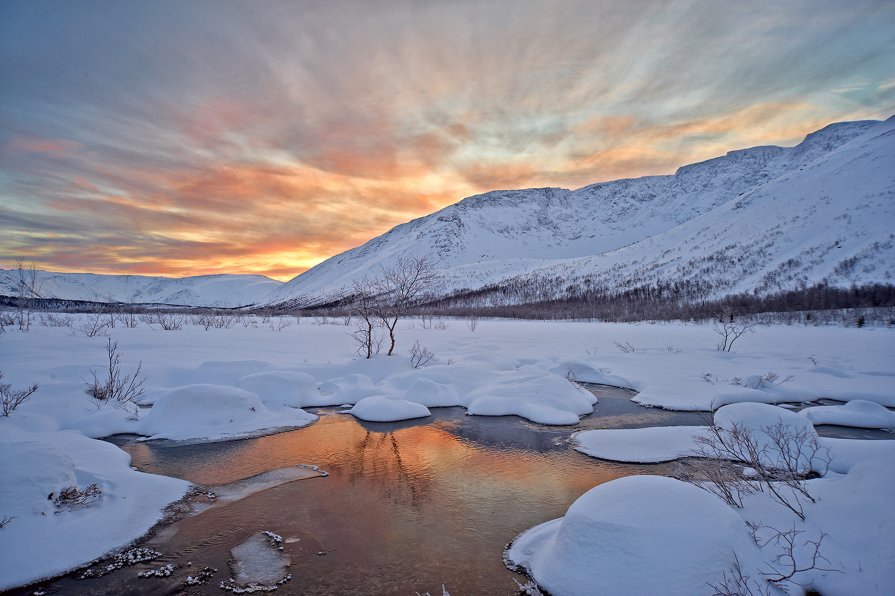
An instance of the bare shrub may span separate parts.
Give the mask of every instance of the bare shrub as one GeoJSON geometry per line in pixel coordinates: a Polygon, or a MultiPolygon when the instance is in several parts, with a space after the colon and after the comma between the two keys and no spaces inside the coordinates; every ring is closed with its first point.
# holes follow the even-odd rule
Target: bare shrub
{"type": "Polygon", "coordinates": [[[92,381],[86,381],[88,388],[87,392],[100,403],[111,403],[114,407],[124,408],[134,403],[144,392],[145,377],[141,376],[142,366],[142,360],[138,365],[135,371],[130,374],[124,374],[121,369],[121,357],[118,347],[118,342],[107,339],[107,367],[99,374],[91,369],[92,381]]]}
{"type": "Polygon", "coordinates": [[[158,312],[142,316],[141,320],[151,327],[155,325],[159,327],[159,329],[168,331],[171,330],[181,330],[185,321],[185,316],[181,314],[171,313],[164,313],[158,312]]]}
{"type": "Polygon", "coordinates": [[[477,328],[479,319],[477,316],[469,316],[466,321],[466,325],[470,332],[475,332],[477,328]]]}
{"type": "Polygon", "coordinates": [[[74,323],[74,318],[68,315],[48,313],[40,317],[39,321],[42,326],[53,327],[60,327],[71,328],[74,323]]]}
{"type": "Polygon", "coordinates": [[[823,564],[831,565],[830,560],[821,554],[823,540],[827,537],[826,533],[821,532],[816,539],[807,539],[799,545],[801,535],[805,534],[805,530],[797,530],[794,526],[787,530],[780,530],[774,527],[758,524],[750,524],[753,538],[760,548],[772,547],[777,549],[777,553],[767,568],[763,569],[762,573],[770,583],[778,586],[783,583],[791,583],[799,585],[793,578],[798,574],[813,570],[842,573],[841,569],[820,566],[823,564]],[[807,547],[807,556],[800,556],[796,553],[800,547],[807,547]]]}
{"type": "Polygon", "coordinates": [[[16,324],[16,319],[13,315],[6,311],[0,311],[0,333],[4,333],[6,331],[6,327],[12,326],[16,324]]]}
{"type": "Polygon", "coordinates": [[[715,584],[709,583],[709,587],[713,590],[712,596],[770,596],[770,587],[766,581],[760,582],[745,574],[740,561],[736,553],[733,552],[734,560],[729,570],[723,572],[722,579],[719,583],[715,584]]]}
{"type": "Polygon", "coordinates": [[[413,368],[417,369],[427,364],[434,359],[435,354],[426,347],[421,345],[417,339],[411,348],[410,353],[411,354],[410,361],[413,368]]]}
{"type": "Polygon", "coordinates": [[[680,463],[678,477],[720,497],[731,506],[743,507],[743,496],[765,490],[775,500],[804,520],[804,500],[815,501],[809,492],[806,481],[812,474],[825,474],[832,459],[829,449],[823,446],[809,427],[795,428],[779,419],[776,424],[761,427],[759,435],[743,424],[735,423],[726,428],[713,424],[706,428],[706,433],[696,435],[694,454],[699,459],[680,463]]]}
{"type": "Polygon", "coordinates": [[[119,322],[127,328],[136,328],[138,325],[138,318],[136,309],[132,307],[128,307],[118,312],[117,317],[119,322]]]}
{"type": "Polygon", "coordinates": [[[193,325],[202,326],[207,331],[212,328],[217,329],[228,329],[234,326],[237,321],[235,316],[229,313],[204,312],[193,316],[192,321],[193,325]]]}
{"type": "Polygon", "coordinates": [[[744,319],[737,319],[734,312],[728,308],[719,314],[713,325],[713,330],[721,337],[716,350],[730,352],[734,342],[746,333],[753,333],[758,324],[744,319]]]}
{"type": "Polygon", "coordinates": [[[88,337],[92,337],[105,335],[106,330],[109,326],[109,324],[105,317],[100,313],[94,313],[87,316],[82,323],[75,327],[75,331],[83,334],[88,337]]]}
{"type": "Polygon", "coordinates": [[[291,321],[283,316],[272,317],[270,322],[270,326],[271,330],[276,331],[281,331],[287,328],[291,325],[291,321]]]}
{"type": "MultiPolygon", "coordinates": [[[[36,382],[25,389],[17,390],[13,390],[11,384],[0,382],[0,412],[2,412],[2,416],[7,417],[18,407],[28,399],[40,387],[36,382]]],[[[0,370],[0,381],[2,381],[4,373],[0,370]]]]}
{"type": "Polygon", "coordinates": [[[15,520],[15,516],[4,516],[0,517],[0,529],[6,527],[14,518],[15,520]]]}
{"type": "Polygon", "coordinates": [[[624,353],[636,354],[637,352],[635,347],[629,342],[619,343],[621,342],[613,342],[617,349],[624,353]]]}
{"type": "Polygon", "coordinates": [[[94,483],[82,490],[75,486],[66,487],[60,490],[58,495],[51,493],[47,498],[52,501],[58,511],[66,510],[70,510],[76,507],[88,505],[101,497],[102,492],[100,488],[94,483]]]}

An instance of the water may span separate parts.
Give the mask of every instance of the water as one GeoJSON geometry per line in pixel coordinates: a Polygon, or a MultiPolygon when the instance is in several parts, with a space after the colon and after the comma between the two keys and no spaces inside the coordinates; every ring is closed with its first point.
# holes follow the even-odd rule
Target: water
{"type": "Polygon", "coordinates": [[[293,578],[278,593],[329,594],[440,594],[442,583],[453,594],[516,594],[515,579],[526,581],[503,566],[502,553],[506,544],[526,528],[563,515],[571,503],[594,486],[628,474],[666,474],[672,466],[619,464],[590,458],[569,448],[569,434],[581,429],[706,424],[705,414],[642,408],[629,400],[633,393],[613,388],[590,386],[602,401],[575,427],[545,427],[514,417],[466,416],[463,408],[437,408],[431,417],[399,423],[366,423],[332,409],[317,409],[321,420],[306,428],[258,439],[195,445],[117,440],[139,470],[183,478],[199,484],[225,484],[277,468],[303,463],[318,464],[330,476],[292,482],[189,517],[159,532],[145,544],[166,554],[162,559],[91,580],[61,579],[49,585],[49,592],[88,594],[179,593],[186,577],[209,565],[219,570],[208,584],[182,590],[188,594],[221,594],[218,584],[229,577],[230,549],[265,529],[283,536],[293,578]],[[136,578],[136,572],[170,563],[178,567],[170,578],[136,578]]]}

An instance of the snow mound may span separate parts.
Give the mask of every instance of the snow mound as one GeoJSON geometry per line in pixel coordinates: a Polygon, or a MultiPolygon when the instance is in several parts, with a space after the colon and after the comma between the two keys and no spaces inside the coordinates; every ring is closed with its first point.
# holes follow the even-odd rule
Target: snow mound
{"type": "Polygon", "coordinates": [[[256,394],[238,388],[216,385],[191,385],[177,388],[157,399],[149,413],[140,423],[140,433],[151,439],[167,439],[181,441],[216,441],[257,436],[304,426],[316,420],[316,416],[299,409],[284,408],[274,411],[269,409],[256,394]]]}
{"type": "Polygon", "coordinates": [[[358,401],[349,412],[362,420],[373,422],[392,422],[430,416],[430,411],[426,406],[402,399],[379,396],[371,396],[358,401]]]}
{"type": "Polygon", "coordinates": [[[521,376],[518,373],[512,377],[507,377],[503,383],[490,383],[480,389],[474,390],[467,408],[469,414],[494,416],[509,415],[518,415],[537,423],[552,425],[573,425],[578,423],[580,416],[591,413],[596,399],[591,393],[562,377],[552,374],[521,376]]]}
{"type": "Polygon", "coordinates": [[[879,458],[886,458],[890,461],[895,461],[895,440],[874,440],[827,438],[822,438],[821,443],[830,450],[831,455],[830,470],[837,473],[849,473],[852,468],[868,460],[879,458]]]}
{"type": "Polygon", "coordinates": [[[692,455],[695,444],[694,437],[706,431],[704,426],[676,426],[672,427],[658,427],[635,429],[602,429],[577,432],[572,435],[572,442],[575,449],[590,456],[613,461],[635,463],[654,463],[670,461],[692,455]]]}
{"type": "Polygon", "coordinates": [[[137,472],[130,468],[130,457],[115,445],[85,437],[73,431],[43,432],[24,432],[4,423],[0,437],[0,516],[13,518],[0,532],[0,590],[17,586],[60,574],[128,544],[146,532],[160,517],[163,508],[184,495],[190,484],[182,480],[137,472]],[[99,491],[97,497],[64,507],[56,507],[48,495],[58,495],[63,488],[76,487],[82,492],[94,483],[99,491]]]}
{"type": "Polygon", "coordinates": [[[807,408],[799,412],[815,425],[824,424],[865,428],[895,428],[895,413],[879,404],[863,400],[854,400],[840,406],[819,406],[807,408]]]}
{"type": "Polygon", "coordinates": [[[320,391],[316,379],[307,373],[296,371],[270,371],[251,374],[240,378],[237,383],[238,387],[259,396],[266,405],[276,407],[285,406],[297,408],[320,405],[321,399],[320,391]]]}
{"type": "Polygon", "coordinates": [[[539,585],[557,596],[569,594],[698,594],[706,592],[708,583],[717,582],[732,564],[734,551],[748,574],[759,565],[759,554],[742,519],[719,499],[691,485],[669,478],[653,476],[633,476],[615,480],[590,490],[572,504],[564,517],[535,527],[518,536],[506,553],[507,561],[526,568],[539,585]]]}

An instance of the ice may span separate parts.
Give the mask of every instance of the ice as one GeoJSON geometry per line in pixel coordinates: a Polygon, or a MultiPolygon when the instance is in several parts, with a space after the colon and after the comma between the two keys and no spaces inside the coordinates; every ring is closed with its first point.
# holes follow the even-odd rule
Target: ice
{"type": "Polygon", "coordinates": [[[235,583],[241,586],[249,586],[255,584],[261,586],[274,586],[281,582],[288,574],[288,568],[291,562],[290,557],[279,547],[279,543],[272,538],[266,533],[262,532],[254,534],[245,541],[230,550],[234,560],[233,571],[235,583]]]}

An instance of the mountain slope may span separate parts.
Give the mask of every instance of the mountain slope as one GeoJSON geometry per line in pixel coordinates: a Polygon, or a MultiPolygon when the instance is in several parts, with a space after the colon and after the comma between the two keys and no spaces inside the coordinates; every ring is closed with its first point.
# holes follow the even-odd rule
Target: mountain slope
{"type": "Polygon", "coordinates": [[[892,283],[893,194],[895,190],[894,119],[833,124],[810,135],[795,148],[755,147],[680,168],[674,175],[629,179],[592,185],[573,191],[555,188],[491,192],[466,199],[433,214],[396,227],[360,247],[339,254],[281,286],[268,297],[268,302],[305,306],[324,304],[348,294],[353,280],[378,273],[403,256],[428,256],[444,277],[443,294],[509,283],[556,288],[587,283],[621,291],[626,288],[677,282],[695,284],[694,297],[714,297],[741,291],[768,293],[825,280],[832,284],[892,283]]]}
{"type": "MultiPolygon", "coordinates": [[[[190,306],[231,307],[256,304],[283,283],[260,275],[212,275],[178,278],[174,278],[128,275],[104,275],[81,273],[60,273],[37,271],[37,297],[100,302],[142,303],[155,303],[190,306]]],[[[19,276],[18,270],[0,270],[0,295],[18,296],[19,276]]]]}

